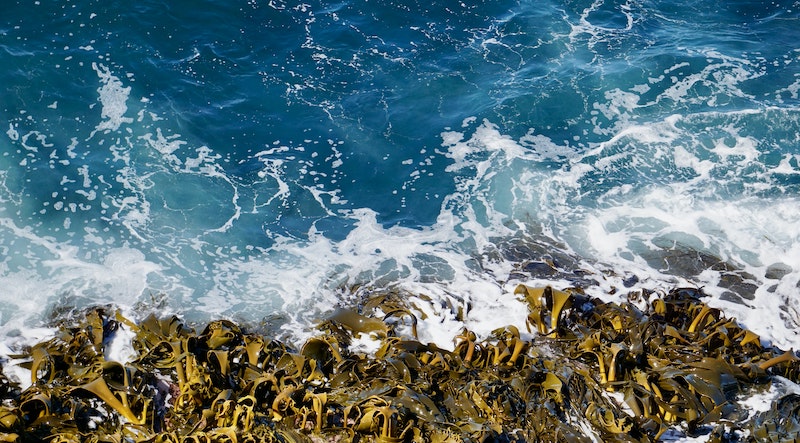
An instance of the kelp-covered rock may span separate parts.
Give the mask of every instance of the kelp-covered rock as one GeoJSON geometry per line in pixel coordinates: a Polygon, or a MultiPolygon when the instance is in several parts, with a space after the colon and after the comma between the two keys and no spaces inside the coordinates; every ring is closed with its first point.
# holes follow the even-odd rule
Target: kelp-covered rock
{"type": "Polygon", "coordinates": [[[780,375],[796,382],[799,367],[797,355],[762,346],[758,336],[701,302],[699,289],[677,289],[644,305],[603,303],[574,289],[560,290],[519,286],[515,292],[529,304],[528,334],[509,324],[481,340],[466,329],[456,338],[453,352],[415,340],[416,311],[396,295],[381,293],[367,297],[358,309],[339,309],[319,325],[319,335],[298,348],[247,331],[227,320],[214,321],[198,333],[176,317],[148,317],[136,325],[110,309],[90,309],[78,325],[61,327],[56,336],[25,351],[32,384],[22,392],[0,377],[0,441],[195,442],[297,442],[314,441],[455,442],[469,441],[584,442],[592,435],[604,441],[656,441],[669,426],[683,425],[690,433],[713,429],[711,441],[791,441],[800,437],[797,395],[787,395],[770,410],[750,418],[736,406],[735,397],[780,375]],[[106,343],[119,327],[133,330],[136,358],[125,364],[104,359],[106,343]],[[373,356],[350,351],[353,337],[369,333],[381,342],[373,356]],[[398,325],[411,326],[411,337],[399,334],[398,325]]]}

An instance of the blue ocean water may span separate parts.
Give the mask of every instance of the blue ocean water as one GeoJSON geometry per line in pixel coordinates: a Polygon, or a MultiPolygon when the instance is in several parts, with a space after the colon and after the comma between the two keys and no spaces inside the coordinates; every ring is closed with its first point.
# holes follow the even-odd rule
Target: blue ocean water
{"type": "Polygon", "coordinates": [[[139,309],[154,306],[200,321],[223,316],[250,321],[278,318],[288,332],[304,329],[357,287],[391,288],[473,306],[472,321],[511,305],[509,291],[516,282],[578,284],[597,296],[683,285],[703,286],[713,304],[726,308],[765,338],[785,347],[800,346],[800,227],[800,1],[579,0],[446,2],[392,1],[287,2],[279,0],[61,1],[7,1],[0,23],[0,291],[0,324],[7,335],[42,324],[50,311],[105,302],[139,309]]]}

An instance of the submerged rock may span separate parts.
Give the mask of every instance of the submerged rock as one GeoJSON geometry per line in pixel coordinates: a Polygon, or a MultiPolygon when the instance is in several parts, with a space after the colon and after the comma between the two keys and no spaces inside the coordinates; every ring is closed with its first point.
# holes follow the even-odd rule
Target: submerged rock
{"type": "Polygon", "coordinates": [[[21,391],[4,377],[0,378],[0,441],[195,442],[269,442],[340,441],[412,442],[515,441],[524,442],[657,441],[667,429],[681,424],[690,434],[709,433],[709,441],[783,441],[800,438],[796,395],[783,398],[770,411],[748,418],[735,401],[736,396],[760,385],[765,387],[776,374],[797,382],[800,367],[796,354],[762,346],[758,336],[702,302],[700,290],[681,288],[649,301],[647,305],[604,303],[577,290],[519,286],[515,293],[529,303],[528,334],[509,324],[481,340],[467,329],[456,337],[453,352],[400,334],[399,326],[416,325],[415,310],[395,294],[375,293],[364,300],[360,311],[340,308],[318,326],[319,334],[297,349],[226,320],[213,321],[198,333],[175,316],[160,318],[151,316],[135,324],[108,307],[89,310],[74,324],[63,324],[54,338],[35,345],[18,357],[31,372],[31,386],[21,391]],[[134,331],[135,358],[128,362],[107,361],[103,349],[120,327],[134,331]],[[350,351],[351,341],[365,333],[381,343],[373,355],[350,351]]]}
{"type": "Polygon", "coordinates": [[[765,273],[765,278],[778,280],[782,278],[786,275],[792,272],[792,267],[784,263],[774,263],[768,267],[765,273]]]}

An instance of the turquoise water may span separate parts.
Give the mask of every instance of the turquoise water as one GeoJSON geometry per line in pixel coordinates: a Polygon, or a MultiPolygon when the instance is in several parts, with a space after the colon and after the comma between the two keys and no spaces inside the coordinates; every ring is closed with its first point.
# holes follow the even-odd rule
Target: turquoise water
{"type": "Polygon", "coordinates": [[[800,3],[748,1],[636,1],[442,2],[386,1],[290,3],[276,0],[132,2],[86,0],[70,2],[20,1],[5,7],[0,29],[0,237],[0,323],[7,332],[41,324],[47,313],[61,306],[113,303],[127,307],[156,305],[199,321],[224,316],[253,321],[280,317],[288,330],[302,329],[349,295],[348,286],[395,287],[434,298],[502,305],[514,282],[578,284],[605,298],[612,288],[667,288],[683,284],[703,286],[715,304],[726,308],[763,336],[783,346],[800,346],[794,330],[800,325],[800,98],[800,3]]]}

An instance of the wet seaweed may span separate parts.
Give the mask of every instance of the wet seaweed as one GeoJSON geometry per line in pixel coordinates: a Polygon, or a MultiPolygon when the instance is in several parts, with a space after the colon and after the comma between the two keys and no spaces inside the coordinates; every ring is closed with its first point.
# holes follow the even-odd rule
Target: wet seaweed
{"type": "Polygon", "coordinates": [[[514,293],[530,306],[526,332],[510,325],[481,340],[469,329],[456,336],[452,352],[417,340],[415,309],[394,293],[377,293],[366,296],[357,309],[338,309],[318,325],[319,334],[297,349],[226,320],[213,321],[198,332],[174,316],[159,318],[152,315],[134,324],[110,307],[88,309],[75,324],[62,323],[54,337],[35,345],[16,356],[31,373],[31,385],[22,390],[4,376],[0,376],[0,441],[101,442],[436,442],[592,442],[590,435],[607,442],[655,442],[669,429],[679,425],[690,434],[709,433],[709,441],[794,441],[800,437],[800,395],[784,395],[770,410],[751,417],[737,405],[737,396],[768,386],[775,375],[798,381],[798,355],[763,345],[758,336],[703,302],[699,289],[679,288],[645,303],[604,303],[575,289],[519,286],[514,293]],[[134,332],[135,359],[127,363],[105,360],[107,342],[122,327],[134,332]],[[363,333],[381,342],[372,356],[352,351],[349,344],[363,333]]]}

